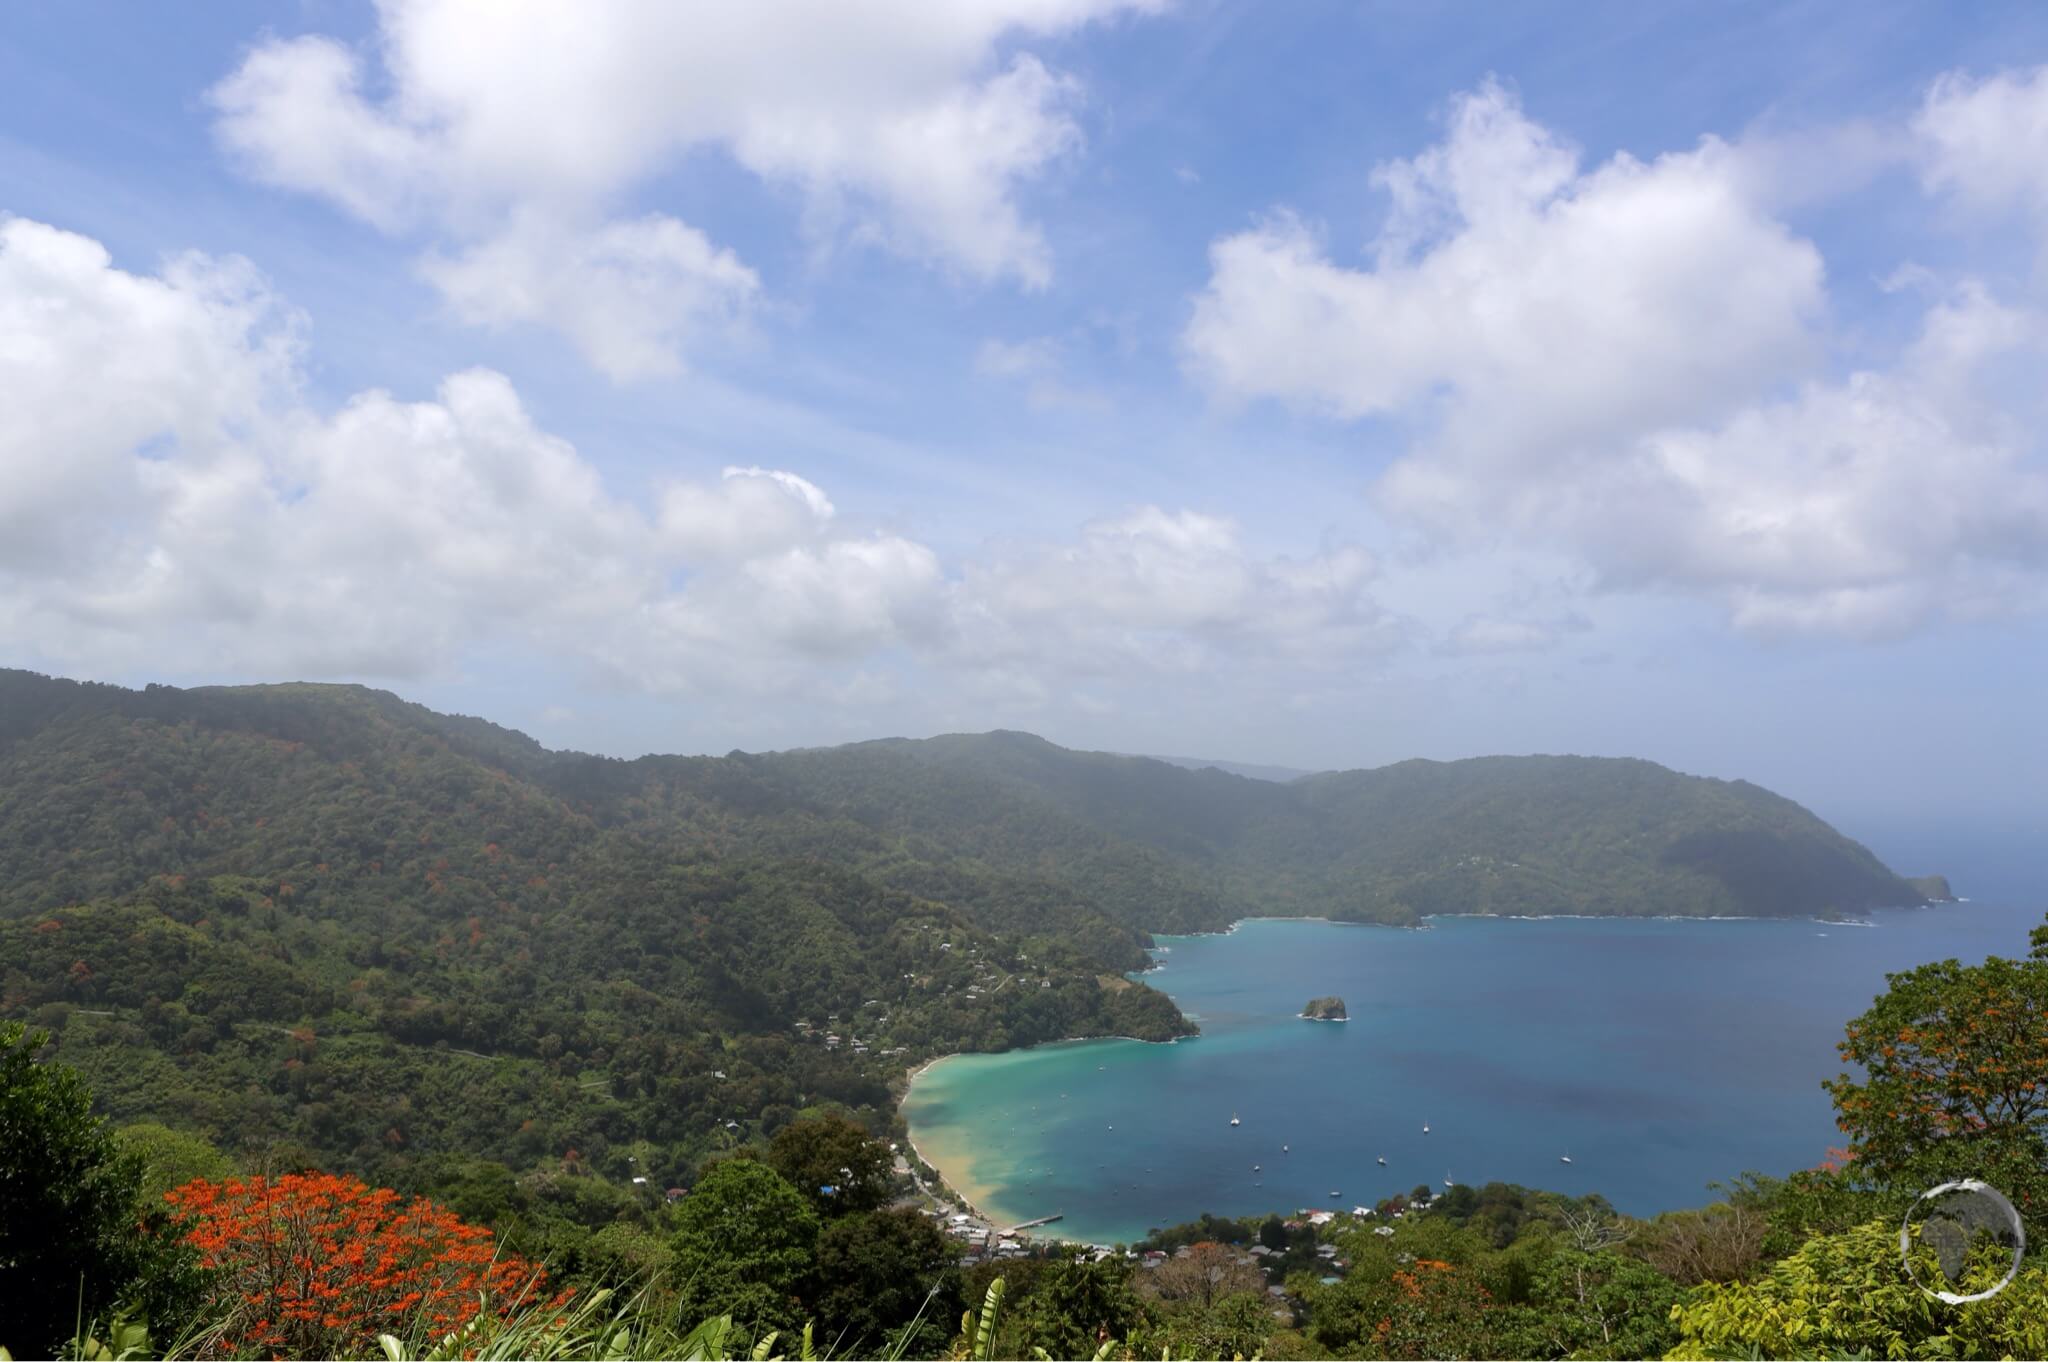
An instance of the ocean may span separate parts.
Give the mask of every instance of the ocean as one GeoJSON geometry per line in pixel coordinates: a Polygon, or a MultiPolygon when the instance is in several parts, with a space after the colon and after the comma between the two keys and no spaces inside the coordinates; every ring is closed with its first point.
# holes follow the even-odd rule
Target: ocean
{"type": "Polygon", "coordinates": [[[1207,1211],[1230,1216],[1371,1203],[1422,1184],[1512,1182],[1576,1194],[1602,1193],[1620,1210],[1640,1216],[1712,1200],[1711,1184],[1750,1169],[1776,1176],[1817,1165],[1840,1139],[1820,1080],[1839,1074],[1842,1028],[1885,988],[1885,973],[1940,959],[2023,955],[2042,910],[1972,903],[1874,914],[1867,925],[1781,920],[1435,918],[1421,931],[1298,920],[1248,920],[1226,935],[1159,938],[1158,968],[1142,977],[1175,998],[1204,1034],[1169,1045],[1103,1039],[943,1060],[918,1076],[903,1105],[918,1150],[982,1211],[1005,1224],[1062,1214],[1045,1232],[1096,1243],[1126,1242],[1207,1211]],[[1310,997],[1342,996],[1352,1019],[1340,1025],[1298,1018],[1310,997]]]}

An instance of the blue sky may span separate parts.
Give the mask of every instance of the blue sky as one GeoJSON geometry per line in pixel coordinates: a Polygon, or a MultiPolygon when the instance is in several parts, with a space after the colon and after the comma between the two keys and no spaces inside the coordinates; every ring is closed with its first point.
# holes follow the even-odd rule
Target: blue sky
{"type": "Polygon", "coordinates": [[[2048,338],[2048,22],[2037,7],[1900,5],[1451,7],[1004,0],[977,7],[612,7],[521,13],[409,0],[388,5],[53,6],[10,13],[0,32],[0,384],[22,396],[0,422],[0,649],[10,664],[126,682],[357,679],[597,751],[724,751],[1006,725],[1083,746],[1331,767],[1504,751],[1622,753],[1772,785],[1912,864],[2042,841],[2048,470],[2040,435],[2048,338]]]}

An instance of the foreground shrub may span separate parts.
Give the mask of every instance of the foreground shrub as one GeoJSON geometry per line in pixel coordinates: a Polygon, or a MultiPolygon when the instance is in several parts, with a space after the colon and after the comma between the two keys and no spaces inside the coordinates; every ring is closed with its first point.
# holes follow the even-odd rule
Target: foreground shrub
{"type": "MultiPolygon", "coordinates": [[[[1795,1357],[1850,1353],[1897,1358],[2048,1357],[2048,1269],[2030,1263],[2003,1292],[1989,1300],[1960,1306],[1943,1304],[1924,1293],[1907,1277],[1899,1256],[1898,1225],[1874,1220],[1842,1234],[1818,1236],[1750,1282],[1702,1284],[1671,1312],[1683,1340],[1668,1356],[1678,1359],[1738,1356],[1795,1357]]],[[[1963,1289],[1980,1291],[2000,1274],[1992,1269],[1989,1280],[1970,1279],[1963,1289]]]]}
{"type": "Polygon", "coordinates": [[[143,1160],[120,1151],[101,1120],[91,1115],[91,1094],[73,1069],[37,1059],[49,1037],[13,1022],[0,1022],[0,1345],[30,1357],[52,1355],[84,1320],[103,1318],[122,1305],[150,1319],[160,1331],[178,1332],[194,1317],[202,1290],[189,1254],[140,1202],[143,1160]]]}
{"type": "Polygon", "coordinates": [[[757,1333],[801,1328],[806,1314],[800,1296],[814,1268],[819,1228],[816,1214],[798,1190],[770,1168],[749,1158],[720,1161],[704,1174],[680,1209],[671,1246],[679,1319],[685,1322],[728,1316],[742,1332],[757,1333]]]}

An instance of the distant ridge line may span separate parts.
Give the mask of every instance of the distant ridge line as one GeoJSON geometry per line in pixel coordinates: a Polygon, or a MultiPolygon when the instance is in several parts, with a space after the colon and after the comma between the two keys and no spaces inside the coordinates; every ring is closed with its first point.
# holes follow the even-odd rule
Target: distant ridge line
{"type": "Polygon", "coordinates": [[[1328,770],[1311,770],[1274,765],[1156,754],[1120,754],[1115,755],[1137,756],[1190,770],[1213,769],[1245,778],[1280,784],[1286,784],[1312,775],[1325,774],[1328,770]]]}

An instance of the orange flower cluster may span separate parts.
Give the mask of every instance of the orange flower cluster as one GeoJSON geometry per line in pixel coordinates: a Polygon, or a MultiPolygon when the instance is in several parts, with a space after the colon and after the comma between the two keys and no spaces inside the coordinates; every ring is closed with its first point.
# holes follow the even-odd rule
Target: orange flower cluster
{"type": "Polygon", "coordinates": [[[1411,1271],[1396,1270],[1392,1275],[1393,1282],[1409,1299],[1421,1299],[1428,1273],[1450,1274],[1454,1269],[1449,1261],[1419,1258],[1414,1260],[1411,1271]]]}
{"type": "Polygon", "coordinates": [[[174,1217],[206,1266],[224,1271],[219,1290],[236,1309],[237,1326],[225,1343],[233,1351],[333,1357],[373,1349],[377,1333],[409,1334],[423,1324],[436,1336],[465,1325],[486,1306],[501,1314],[538,1298],[546,1280],[544,1268],[495,1251],[491,1230],[469,1224],[424,1198],[405,1205],[392,1189],[373,1189],[354,1177],[308,1173],[211,1181],[196,1180],[166,1194],[174,1217]]]}

